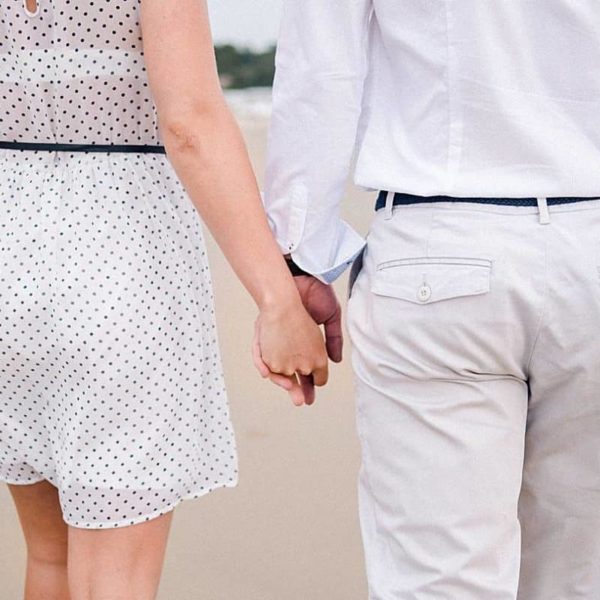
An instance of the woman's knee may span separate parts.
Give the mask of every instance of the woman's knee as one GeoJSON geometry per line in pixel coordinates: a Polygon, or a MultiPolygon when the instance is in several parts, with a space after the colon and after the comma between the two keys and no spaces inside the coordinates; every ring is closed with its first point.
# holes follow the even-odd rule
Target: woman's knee
{"type": "Polygon", "coordinates": [[[144,523],[120,528],[101,530],[89,530],[73,527],[69,527],[69,554],[68,569],[71,593],[74,600],[126,599],[149,600],[155,597],[161,574],[172,514],[168,513],[144,523]]]}
{"type": "Polygon", "coordinates": [[[67,568],[68,554],[68,548],[66,539],[46,539],[40,536],[40,539],[29,540],[27,544],[27,552],[28,560],[37,564],[56,567],[67,568]]]}
{"type": "Polygon", "coordinates": [[[57,489],[46,481],[24,486],[9,486],[17,511],[22,528],[27,548],[28,559],[41,564],[59,565],[66,565],[68,552],[68,529],[63,520],[57,489]]]}

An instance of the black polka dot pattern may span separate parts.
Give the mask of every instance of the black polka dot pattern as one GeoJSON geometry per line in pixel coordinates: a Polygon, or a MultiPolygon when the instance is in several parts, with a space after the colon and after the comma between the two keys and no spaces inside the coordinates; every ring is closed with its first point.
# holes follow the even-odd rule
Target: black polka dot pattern
{"type": "Polygon", "coordinates": [[[156,114],[144,68],[140,29],[138,21],[138,0],[88,0],[84,3],[73,0],[39,0],[39,13],[32,17],[26,13],[23,0],[3,0],[0,4],[0,107],[0,128],[3,140],[74,143],[121,144],[154,144],[159,136],[156,114]]]}
{"type": "MultiPolygon", "coordinates": [[[[51,152],[0,150],[0,481],[25,485],[45,478],[58,487],[65,521],[75,527],[102,528],[132,525],[165,513],[181,501],[237,484],[237,457],[218,348],[211,282],[199,216],[165,156],[153,154],[51,152]]],[[[3,0],[0,4],[0,138],[4,141],[156,145],[161,143],[144,67],[138,16],[138,0],[39,0],[39,14],[28,15],[21,0],[3,0]]]]}

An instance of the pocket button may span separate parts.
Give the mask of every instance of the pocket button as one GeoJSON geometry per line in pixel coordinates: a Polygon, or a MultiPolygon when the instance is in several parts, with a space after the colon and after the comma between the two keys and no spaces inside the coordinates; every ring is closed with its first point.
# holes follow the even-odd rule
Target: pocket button
{"type": "Polygon", "coordinates": [[[422,302],[426,302],[431,298],[432,292],[431,287],[428,285],[422,285],[419,289],[417,295],[418,300],[422,302]]]}

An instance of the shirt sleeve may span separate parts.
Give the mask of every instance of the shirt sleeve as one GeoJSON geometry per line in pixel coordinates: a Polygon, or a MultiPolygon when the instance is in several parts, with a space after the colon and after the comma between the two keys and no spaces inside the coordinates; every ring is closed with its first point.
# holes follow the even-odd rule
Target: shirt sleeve
{"type": "Polygon", "coordinates": [[[273,91],[273,110],[269,134],[266,176],[263,199],[272,229],[283,252],[289,253],[300,267],[326,283],[332,283],[364,248],[364,239],[340,218],[340,206],[355,148],[367,63],[367,38],[373,0],[284,0],[284,10],[276,58],[276,72],[273,91]]]}

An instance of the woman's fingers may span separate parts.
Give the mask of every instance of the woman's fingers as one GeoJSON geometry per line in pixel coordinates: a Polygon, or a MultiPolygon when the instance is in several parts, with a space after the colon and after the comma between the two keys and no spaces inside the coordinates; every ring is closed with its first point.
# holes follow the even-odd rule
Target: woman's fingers
{"type": "Polygon", "coordinates": [[[270,373],[269,378],[272,382],[281,387],[287,391],[294,405],[301,406],[306,402],[306,396],[303,387],[296,376],[297,375],[287,376],[276,373],[270,373]]]}
{"type": "Polygon", "coordinates": [[[267,378],[272,382],[288,392],[292,401],[296,406],[300,406],[305,403],[305,394],[302,386],[295,375],[291,376],[287,376],[279,373],[272,372],[266,363],[262,359],[259,342],[258,335],[255,335],[252,348],[253,360],[255,366],[263,378],[267,378]]]}
{"type": "Polygon", "coordinates": [[[257,336],[255,337],[252,350],[254,365],[263,378],[268,378],[273,383],[281,387],[289,392],[292,388],[293,384],[290,378],[283,375],[271,372],[269,368],[262,359],[257,336]]]}
{"type": "Polygon", "coordinates": [[[287,391],[290,391],[292,387],[292,383],[289,378],[284,375],[273,373],[262,359],[258,338],[257,334],[253,340],[252,352],[254,365],[263,378],[269,378],[274,383],[287,391]]]}
{"type": "Polygon", "coordinates": [[[303,388],[296,375],[288,377],[292,385],[291,389],[287,391],[289,393],[293,403],[296,406],[302,406],[305,402],[305,396],[303,388]]]}
{"type": "Polygon", "coordinates": [[[311,405],[315,403],[315,386],[324,386],[328,380],[328,365],[327,356],[324,350],[315,352],[319,357],[309,361],[303,360],[304,366],[295,368],[289,364],[270,364],[263,357],[261,342],[259,321],[257,320],[252,349],[253,359],[255,366],[263,378],[267,378],[273,383],[285,389],[296,406],[311,405]]]}
{"type": "Polygon", "coordinates": [[[257,333],[255,335],[252,347],[252,351],[253,361],[256,368],[260,374],[263,378],[267,378],[270,373],[269,369],[262,359],[260,349],[259,342],[257,333]]]}

